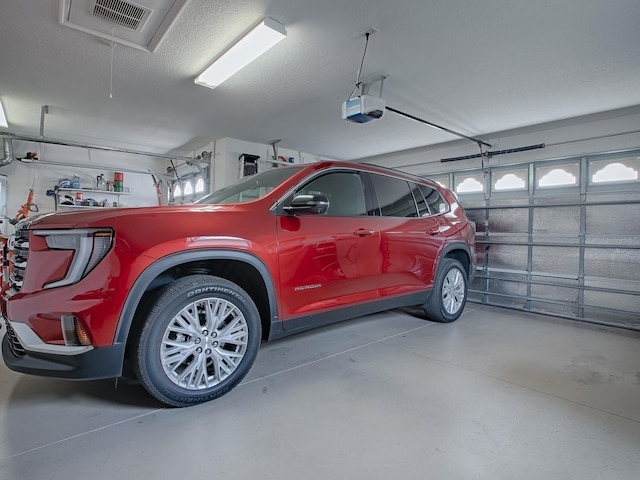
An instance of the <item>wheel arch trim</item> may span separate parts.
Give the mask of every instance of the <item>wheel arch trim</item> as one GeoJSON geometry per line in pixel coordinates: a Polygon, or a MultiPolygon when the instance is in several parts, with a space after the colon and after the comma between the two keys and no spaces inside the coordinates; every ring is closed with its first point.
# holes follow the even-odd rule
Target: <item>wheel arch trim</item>
{"type": "Polygon", "coordinates": [[[130,290],[120,315],[114,338],[114,344],[122,343],[126,344],[136,310],[145,292],[154,279],[166,270],[184,263],[206,260],[232,260],[246,263],[254,267],[261,276],[266,288],[269,304],[270,319],[269,323],[273,326],[278,318],[275,285],[268,269],[261,259],[251,253],[228,249],[204,249],[200,250],[175,253],[159,259],[148,266],[136,280],[130,290]]]}
{"type": "Polygon", "coordinates": [[[464,243],[456,243],[458,242],[446,245],[441,251],[440,258],[445,258],[450,253],[457,250],[461,250],[464,251],[468,258],[468,264],[467,277],[470,278],[473,276],[475,267],[473,253],[470,247],[464,243]]]}

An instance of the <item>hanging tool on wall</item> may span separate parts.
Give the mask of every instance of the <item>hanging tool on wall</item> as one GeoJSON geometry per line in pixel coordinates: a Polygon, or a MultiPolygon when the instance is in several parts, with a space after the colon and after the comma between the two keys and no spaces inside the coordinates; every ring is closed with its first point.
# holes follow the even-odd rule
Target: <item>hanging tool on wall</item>
{"type": "Polygon", "coordinates": [[[21,220],[27,217],[30,212],[34,212],[34,213],[39,211],[38,206],[34,203],[33,199],[34,191],[33,189],[29,189],[29,190],[26,202],[22,205],[14,219],[10,219],[9,222],[13,225],[17,224],[21,220]]]}
{"type": "Polygon", "coordinates": [[[151,177],[156,190],[158,205],[161,206],[162,204],[162,193],[160,179],[155,177],[155,175],[151,173],[151,177]]]}
{"type": "Polygon", "coordinates": [[[280,158],[278,154],[277,145],[282,140],[280,139],[276,139],[278,140],[274,140],[268,144],[272,147],[273,153],[272,157],[271,158],[273,167],[278,167],[278,161],[280,158]]]}
{"type": "MultiPolygon", "coordinates": [[[[34,202],[34,190],[33,188],[35,184],[37,176],[37,169],[31,189],[29,189],[26,202],[21,206],[15,218],[9,220],[10,224],[14,225],[28,216],[30,212],[38,212],[39,210],[38,206],[34,202]]],[[[17,160],[26,163],[30,163],[38,160],[38,152],[28,151],[24,157],[16,157],[17,160]]]]}

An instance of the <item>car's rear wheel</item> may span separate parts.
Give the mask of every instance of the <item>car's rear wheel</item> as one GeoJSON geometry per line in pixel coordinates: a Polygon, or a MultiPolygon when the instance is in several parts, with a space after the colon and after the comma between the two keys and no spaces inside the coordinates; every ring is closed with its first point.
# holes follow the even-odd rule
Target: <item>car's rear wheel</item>
{"type": "Polygon", "coordinates": [[[224,395],[237,385],[248,372],[256,357],[261,337],[261,324],[257,308],[247,293],[237,285],[224,279],[207,275],[194,275],[176,280],[161,291],[145,318],[134,349],[134,367],[138,378],[149,393],[163,403],[174,406],[186,406],[205,402],[224,395]]]}
{"type": "Polygon", "coordinates": [[[434,288],[428,301],[424,304],[423,308],[428,318],[434,321],[441,322],[451,322],[459,318],[465,306],[467,295],[467,277],[465,269],[458,260],[451,258],[443,258],[440,262],[434,283],[434,288]]]}

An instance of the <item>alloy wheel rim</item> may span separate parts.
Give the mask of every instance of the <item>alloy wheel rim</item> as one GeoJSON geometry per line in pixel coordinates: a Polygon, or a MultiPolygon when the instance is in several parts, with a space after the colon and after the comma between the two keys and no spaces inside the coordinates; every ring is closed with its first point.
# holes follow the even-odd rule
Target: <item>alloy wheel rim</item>
{"type": "Polygon", "coordinates": [[[216,386],[233,374],[244,357],[247,347],[249,330],[246,318],[236,305],[223,298],[212,297],[195,301],[187,305],[174,316],[165,329],[162,337],[160,353],[162,368],[168,379],[177,386],[190,390],[202,390],[216,386]]]}
{"type": "Polygon", "coordinates": [[[456,314],[463,306],[465,291],[465,282],[461,271],[456,268],[452,268],[446,275],[443,283],[442,292],[443,307],[448,314],[456,314]]]}

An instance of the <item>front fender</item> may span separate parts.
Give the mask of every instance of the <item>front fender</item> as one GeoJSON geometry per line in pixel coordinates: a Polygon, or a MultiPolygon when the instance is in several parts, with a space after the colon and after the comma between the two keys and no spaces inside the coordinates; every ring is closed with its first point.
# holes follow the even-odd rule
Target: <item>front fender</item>
{"type": "Polygon", "coordinates": [[[266,287],[269,303],[270,318],[272,327],[279,323],[278,319],[275,286],[269,270],[260,258],[248,252],[229,249],[200,249],[176,253],[160,258],[148,266],[137,278],[130,290],[120,315],[114,340],[114,344],[126,344],[136,310],[144,294],[156,278],[163,272],[176,266],[191,262],[210,260],[231,260],[244,262],[254,267],[260,274],[266,287]]]}

